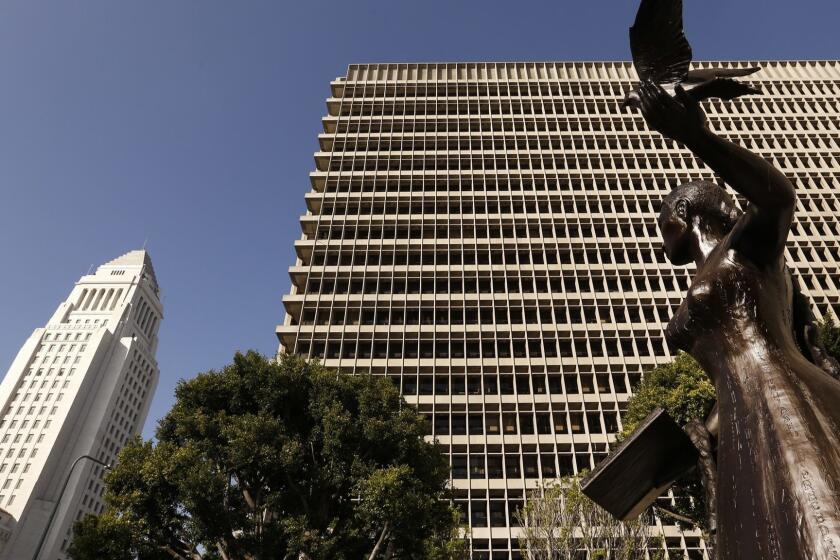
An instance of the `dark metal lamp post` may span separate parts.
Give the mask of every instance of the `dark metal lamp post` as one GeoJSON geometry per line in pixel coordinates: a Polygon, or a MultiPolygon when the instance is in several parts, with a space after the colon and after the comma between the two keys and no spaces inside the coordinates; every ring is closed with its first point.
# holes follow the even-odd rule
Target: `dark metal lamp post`
{"type": "Polygon", "coordinates": [[[44,531],[40,539],[35,552],[33,556],[33,560],[37,560],[40,554],[45,541],[48,534],[64,493],[66,490],[75,467],[78,463],[84,459],[90,460],[106,469],[110,469],[111,465],[101,461],[89,455],[82,455],[75,459],[70,468],[64,482],[56,502],[51,513],[44,531]]]}

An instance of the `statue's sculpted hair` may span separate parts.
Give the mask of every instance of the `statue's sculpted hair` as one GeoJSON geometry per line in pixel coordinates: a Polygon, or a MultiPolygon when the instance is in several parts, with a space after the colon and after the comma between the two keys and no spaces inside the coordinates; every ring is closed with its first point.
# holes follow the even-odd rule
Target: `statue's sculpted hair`
{"type": "Polygon", "coordinates": [[[723,188],[712,182],[703,180],[685,183],[673,189],[662,201],[660,216],[673,213],[676,203],[683,198],[688,201],[691,209],[691,213],[711,216],[720,220],[727,230],[732,228],[740,215],[734,200],[723,188]]]}

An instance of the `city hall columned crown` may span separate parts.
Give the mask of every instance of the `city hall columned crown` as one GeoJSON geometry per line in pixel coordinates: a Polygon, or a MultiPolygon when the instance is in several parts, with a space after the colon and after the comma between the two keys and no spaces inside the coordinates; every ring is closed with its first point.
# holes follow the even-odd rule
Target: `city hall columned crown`
{"type": "MultiPolygon", "coordinates": [[[[357,64],[332,83],[301,227],[284,323],[277,328],[281,351],[312,357],[344,372],[387,376],[429,420],[429,434],[450,458],[455,499],[468,526],[473,559],[521,558],[514,512],[528,491],[543,481],[592,469],[609,451],[632,389],[646,370],[673,360],[662,330],[687,291],[694,269],[672,267],[665,258],[656,221],[661,198],[682,182],[717,178],[686,150],[648,130],[639,112],[620,109],[623,96],[638,81],[630,63],[618,62],[533,63],[357,64]]],[[[839,295],[840,64],[836,61],[741,61],[714,65],[764,68],[744,81],[763,90],[762,95],[705,103],[711,128],[772,161],[795,182],[799,202],[785,257],[819,318],[836,308],[839,295]]],[[[705,545],[697,531],[682,531],[662,517],[656,526],[665,558],[705,558],[705,545]]],[[[663,505],[682,498],[670,494],[661,498],[663,505]]]]}
{"type": "Polygon", "coordinates": [[[113,464],[124,445],[142,430],[160,375],[155,357],[162,311],[158,282],[148,252],[137,249],[99,266],[94,273],[82,276],[43,328],[36,328],[20,350],[0,385],[0,509],[0,560],[32,559],[41,538],[45,538],[38,559],[66,560],[73,524],[87,514],[100,514],[104,508],[104,464],[113,464]],[[85,454],[99,461],[82,460],[69,472],[75,460],[85,454]],[[56,508],[56,515],[47,529],[51,512],[56,508]],[[69,483],[62,493],[65,480],[69,483]]]}

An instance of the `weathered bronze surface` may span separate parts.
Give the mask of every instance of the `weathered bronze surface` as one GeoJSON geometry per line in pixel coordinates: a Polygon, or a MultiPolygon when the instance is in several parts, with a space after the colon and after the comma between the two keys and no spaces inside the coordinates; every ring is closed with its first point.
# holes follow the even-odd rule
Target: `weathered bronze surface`
{"type": "MultiPolygon", "coordinates": [[[[630,42],[634,65],[641,81],[649,81],[669,87],[678,84],[686,86],[689,95],[698,101],[715,97],[728,100],[744,95],[760,93],[758,89],[731,78],[748,75],[758,71],[757,67],[739,69],[709,68],[691,70],[692,50],[683,31],[682,0],[642,0],[634,24],[630,29],[630,42]]],[[[632,89],[625,97],[624,106],[639,107],[640,101],[638,89],[632,89]]]]}
{"type": "MultiPolygon", "coordinates": [[[[648,126],[688,148],[749,202],[740,213],[728,193],[712,182],[694,182],[676,188],[663,200],[659,221],[667,256],[674,265],[696,264],[697,271],[687,296],[666,329],[668,343],[693,355],[715,382],[718,398],[717,501],[717,550],[721,559],[840,559],[840,383],[832,374],[830,362],[817,367],[802,355],[794,333],[794,289],[782,255],[793,215],[796,198],[792,183],[764,159],[710,132],[703,111],[695,99],[677,85],[675,98],[648,80],[639,89],[639,103],[648,126]]],[[[802,343],[818,362],[810,341],[802,343]]]]}

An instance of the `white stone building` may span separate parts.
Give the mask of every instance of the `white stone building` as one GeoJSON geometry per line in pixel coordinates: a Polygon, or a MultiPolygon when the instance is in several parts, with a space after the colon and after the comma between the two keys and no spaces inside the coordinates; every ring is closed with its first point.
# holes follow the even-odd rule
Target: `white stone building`
{"type": "Polygon", "coordinates": [[[0,559],[31,559],[58,499],[60,503],[38,559],[65,559],[72,523],[87,513],[99,513],[103,508],[103,467],[86,458],[76,465],[65,491],[59,496],[71,465],[79,456],[88,455],[103,463],[111,464],[124,445],[142,429],[160,375],[156,361],[157,334],[162,315],[159,289],[150,258],[145,251],[132,251],[99,267],[95,273],[83,276],[44,327],[36,329],[23,345],[0,386],[0,506],[13,519],[4,525],[8,540],[1,544],[0,559]]]}

